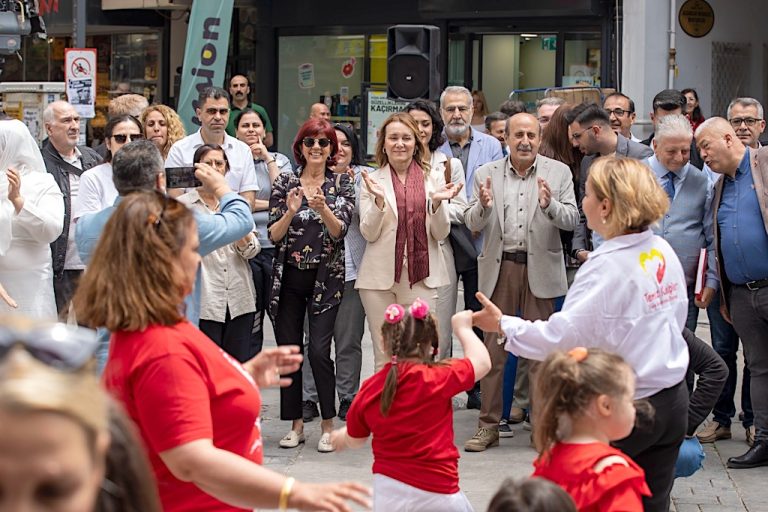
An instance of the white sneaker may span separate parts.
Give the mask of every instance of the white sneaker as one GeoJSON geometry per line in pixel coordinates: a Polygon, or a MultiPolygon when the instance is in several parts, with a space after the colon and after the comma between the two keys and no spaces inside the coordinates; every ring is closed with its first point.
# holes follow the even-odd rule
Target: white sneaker
{"type": "Polygon", "coordinates": [[[335,451],[335,449],[331,443],[330,437],[330,433],[323,433],[319,441],[317,448],[318,452],[323,453],[329,453],[335,451]]]}
{"type": "Polygon", "coordinates": [[[305,443],[305,437],[304,433],[298,433],[292,430],[278,442],[281,448],[295,448],[301,443],[305,443]]]}

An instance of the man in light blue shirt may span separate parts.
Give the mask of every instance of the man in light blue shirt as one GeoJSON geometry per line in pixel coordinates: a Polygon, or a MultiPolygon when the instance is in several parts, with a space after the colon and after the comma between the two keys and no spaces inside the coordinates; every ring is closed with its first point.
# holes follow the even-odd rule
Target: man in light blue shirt
{"type": "MultiPolygon", "coordinates": [[[[115,186],[120,195],[113,206],[96,213],[86,214],[77,221],[75,232],[75,239],[81,259],[87,264],[109,219],[122,197],[136,191],[156,190],[165,194],[165,179],[162,156],[154,144],[147,140],[138,140],[129,143],[114,155],[112,163],[115,186]]],[[[214,170],[199,166],[194,175],[213,191],[220,203],[220,211],[213,215],[194,214],[200,242],[198,251],[202,257],[221,247],[237,241],[252,231],[254,227],[249,205],[245,199],[232,191],[223,175],[214,170]]],[[[192,293],[186,297],[186,317],[196,326],[199,320],[200,302],[200,285],[201,275],[198,269],[195,287],[192,293]]],[[[105,361],[109,342],[102,338],[102,344],[97,355],[101,364],[105,361]]]]}

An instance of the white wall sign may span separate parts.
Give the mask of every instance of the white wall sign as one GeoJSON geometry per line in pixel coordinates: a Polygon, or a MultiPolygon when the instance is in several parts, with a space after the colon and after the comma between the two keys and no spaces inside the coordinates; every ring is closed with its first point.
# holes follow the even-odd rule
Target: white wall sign
{"type": "Polygon", "coordinates": [[[82,118],[93,118],[95,114],[97,50],[80,48],[66,48],[65,53],[65,76],[67,99],[82,118]]]}

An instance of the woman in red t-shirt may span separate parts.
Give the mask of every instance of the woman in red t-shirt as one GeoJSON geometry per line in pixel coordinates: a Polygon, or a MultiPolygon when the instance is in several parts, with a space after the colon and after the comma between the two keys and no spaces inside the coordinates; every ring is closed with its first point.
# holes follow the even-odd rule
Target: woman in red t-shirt
{"type": "Polygon", "coordinates": [[[635,408],[633,400],[635,388],[635,377],[632,369],[621,357],[598,349],[587,349],[579,347],[567,352],[553,352],[536,370],[534,393],[534,441],[541,454],[536,461],[533,476],[544,477],[558,484],[570,494],[580,512],[643,512],[642,496],[651,496],[642,468],[620,451],[610,446],[610,442],[625,438],[631,433],[635,423],[635,408]]]}
{"type": "Polygon", "coordinates": [[[139,429],[153,467],[164,511],[222,511],[261,508],[335,510],[348,499],[367,504],[365,487],[352,483],[320,485],[300,483],[262,467],[262,445],[259,413],[261,404],[258,386],[289,383],[279,376],[298,370],[301,359],[296,346],[265,350],[241,366],[181,315],[183,298],[192,290],[200,261],[197,230],[192,212],[181,203],[158,192],[141,191],[124,197],[108,222],[90,264],[81,281],[75,299],[78,320],[92,326],[103,326],[113,332],[109,357],[103,377],[106,387],[123,405],[139,429]]]}
{"type": "Polygon", "coordinates": [[[458,465],[459,455],[454,443],[452,397],[470,388],[490,371],[490,358],[482,341],[473,333],[471,310],[458,313],[452,317],[453,329],[462,344],[465,358],[433,363],[438,345],[438,334],[436,321],[425,301],[417,299],[406,311],[400,304],[392,304],[386,309],[382,333],[384,348],[390,355],[390,362],[365,382],[355,397],[348,413],[346,427],[334,431],[331,440],[337,450],[362,446],[369,435],[373,434],[374,511],[405,510],[420,510],[473,511],[472,507],[459,488],[458,465]]]}

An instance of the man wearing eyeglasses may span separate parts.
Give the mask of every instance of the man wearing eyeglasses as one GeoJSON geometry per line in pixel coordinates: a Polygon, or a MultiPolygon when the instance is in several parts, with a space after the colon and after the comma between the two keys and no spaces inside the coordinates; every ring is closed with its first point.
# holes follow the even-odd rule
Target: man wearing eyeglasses
{"type": "Polygon", "coordinates": [[[605,97],[603,107],[609,115],[610,123],[612,129],[626,138],[635,142],[640,142],[640,139],[636,138],[631,132],[631,128],[634,123],[636,118],[635,105],[633,100],[627,96],[619,92],[614,92],[605,97]]]}
{"type": "Polygon", "coordinates": [[[727,119],[735,131],[738,138],[742,141],[745,146],[757,149],[761,146],[759,139],[765,130],[766,124],[763,107],[756,99],[747,97],[733,99],[729,105],[727,111],[727,119]]]}
{"type": "Polygon", "coordinates": [[[602,242],[596,235],[592,237],[586,225],[586,219],[581,210],[581,202],[584,196],[585,188],[590,166],[597,157],[613,155],[642,160],[652,155],[653,151],[648,147],[628,139],[621,134],[612,130],[609,116],[604,109],[597,105],[582,103],[567,113],[566,120],[569,125],[569,135],[572,145],[584,154],[580,169],[578,205],[581,214],[579,226],[574,231],[572,243],[572,256],[582,262],[586,260],[592,248],[602,242]]]}
{"type": "Polygon", "coordinates": [[[51,244],[54,279],[54,288],[57,310],[60,318],[66,319],[69,303],[76,287],[77,282],[85,267],[77,252],[74,239],[74,222],[72,222],[72,208],[79,194],[80,180],[83,172],[101,163],[101,158],[95,151],[85,146],[78,145],[80,134],[80,117],[74,107],[65,101],[51,102],[43,112],[43,118],[49,141],[44,145],[41,152],[48,172],[52,174],[64,196],[65,210],[64,227],[61,236],[51,244]]]}
{"type": "MultiPolygon", "coordinates": [[[[252,154],[248,145],[227,134],[226,129],[230,117],[229,95],[224,89],[216,87],[210,87],[203,90],[198,99],[198,106],[196,110],[196,115],[201,124],[200,130],[174,143],[169,152],[165,162],[165,168],[186,167],[192,167],[193,159],[195,151],[204,144],[218,144],[223,148],[229,162],[229,171],[226,175],[227,181],[232,189],[245,198],[253,209],[257,192],[259,188],[252,154]]],[[[177,189],[173,195],[180,195],[184,193],[184,189],[177,189]]]]}
{"type": "MultiPolygon", "coordinates": [[[[459,158],[465,171],[465,183],[473,183],[474,172],[485,163],[504,159],[501,143],[493,137],[472,128],[471,121],[473,114],[473,100],[471,92],[463,86],[449,86],[442,93],[440,99],[440,114],[445,125],[444,132],[446,140],[438,149],[449,158],[459,158]]],[[[478,270],[477,257],[483,243],[479,234],[473,234],[464,225],[454,225],[451,229],[451,237],[459,242],[452,244],[454,248],[454,261],[458,278],[463,281],[464,291],[464,309],[480,310],[481,306],[475,297],[478,287],[478,270]]],[[[479,409],[481,404],[479,383],[468,393],[467,408],[479,409]]],[[[467,186],[464,190],[468,201],[472,195],[472,187],[467,186]]]]}

